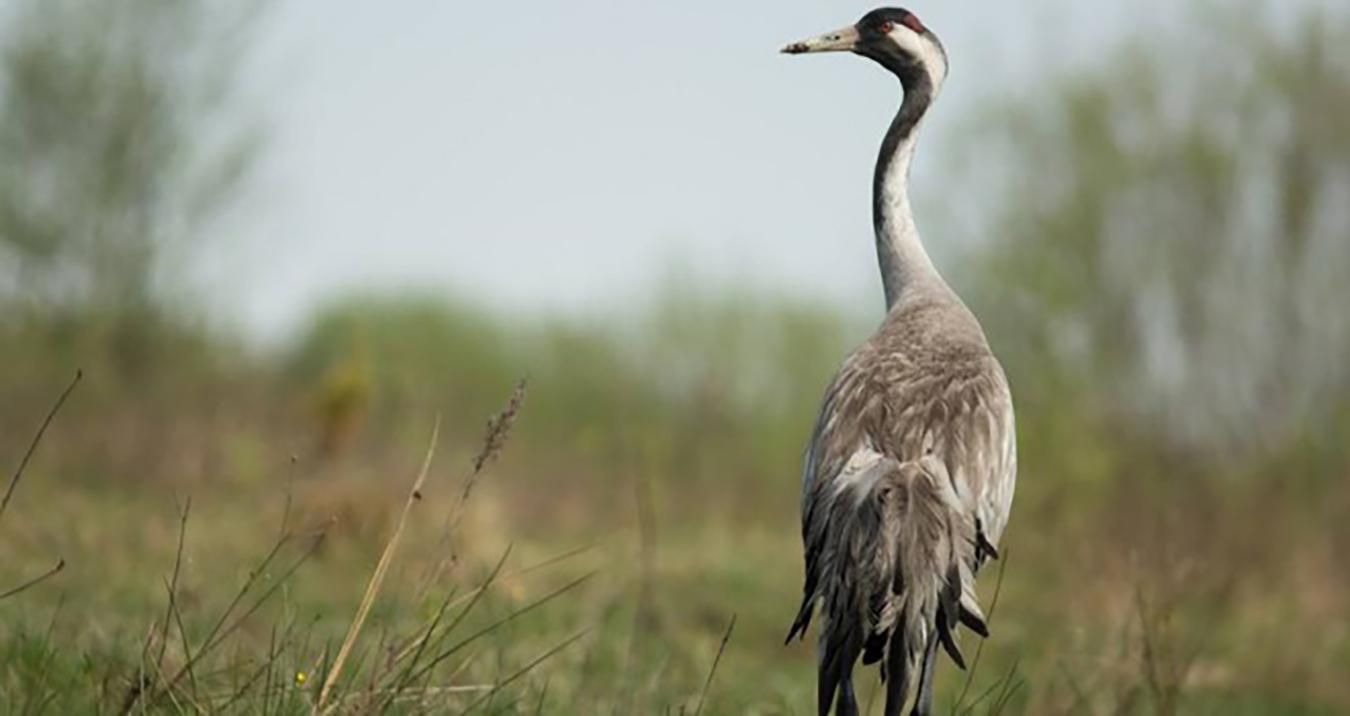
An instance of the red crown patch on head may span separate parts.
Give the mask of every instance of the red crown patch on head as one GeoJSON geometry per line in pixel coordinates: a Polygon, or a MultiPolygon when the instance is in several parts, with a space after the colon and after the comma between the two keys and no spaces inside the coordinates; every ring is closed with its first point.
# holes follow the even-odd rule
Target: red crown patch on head
{"type": "Polygon", "coordinates": [[[926,32],[926,28],[920,19],[914,13],[908,13],[903,20],[903,24],[910,29],[918,33],[922,34],[926,32]]]}

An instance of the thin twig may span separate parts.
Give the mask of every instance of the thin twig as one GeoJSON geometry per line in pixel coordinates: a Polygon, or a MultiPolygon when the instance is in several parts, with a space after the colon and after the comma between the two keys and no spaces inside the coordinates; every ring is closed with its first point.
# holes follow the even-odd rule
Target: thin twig
{"type": "MultiPolygon", "coordinates": [[[[423,656],[435,639],[434,653],[438,652],[445,639],[452,634],[485,593],[487,588],[497,581],[513,547],[509,544],[483,584],[461,599],[456,599],[453,592],[447,595],[441,602],[434,617],[425,629],[395,656],[394,662],[404,664],[390,692],[395,694],[405,690],[413,690],[412,683],[423,676],[429,677],[429,672],[418,669],[423,656]],[[470,599],[469,605],[459,612],[443,630],[438,631],[447,611],[465,599],[470,599]]],[[[559,560],[555,558],[541,564],[548,564],[559,560]]],[[[517,574],[539,566],[518,570],[517,574]]],[[[380,705],[379,711],[383,711],[388,703],[380,705]]]]}
{"type": "Polygon", "coordinates": [[[268,704],[272,690],[271,678],[276,663],[282,653],[293,641],[294,622],[287,624],[279,642],[277,638],[276,625],[273,625],[269,639],[268,658],[249,675],[240,686],[227,696],[227,700],[220,706],[215,708],[215,712],[223,713],[252,689],[259,679],[266,677],[262,692],[263,700],[262,713],[268,713],[268,704]]]}
{"type": "Polygon", "coordinates": [[[487,701],[502,689],[528,673],[537,666],[585,636],[591,630],[587,629],[572,636],[545,652],[505,679],[495,684],[491,690],[464,709],[463,713],[468,713],[487,701]]]}
{"type": "MultiPolygon", "coordinates": [[[[953,713],[959,713],[971,687],[981,659],[986,639],[981,639],[977,647],[960,694],[952,709],[953,713]]],[[[998,605],[1007,565],[1010,558],[1010,550],[1005,548],[999,565],[995,589],[986,620],[987,625],[991,625],[998,605]]]]}
{"type": "Polygon", "coordinates": [[[498,580],[502,569],[514,548],[514,543],[509,543],[498,561],[482,584],[470,594],[456,600],[447,600],[444,605],[446,609],[457,605],[466,599],[468,603],[454,618],[441,634],[442,638],[437,640],[437,647],[443,640],[444,636],[454,632],[462,622],[475,607],[487,592],[488,588],[498,580]]]}
{"type": "Polygon", "coordinates": [[[412,638],[392,659],[393,663],[405,664],[396,678],[392,687],[387,690],[390,696],[377,707],[370,709],[370,713],[384,713],[395,696],[408,688],[408,678],[416,667],[432,638],[437,635],[437,630],[449,607],[449,603],[455,592],[451,591],[442,601],[431,621],[420,633],[412,638]]]}
{"type": "Polygon", "coordinates": [[[56,565],[46,572],[41,575],[6,592],[0,594],[0,601],[18,594],[40,583],[62,571],[66,564],[64,559],[60,559],[56,565]]]}
{"type": "Polygon", "coordinates": [[[621,679],[622,687],[619,699],[615,702],[615,711],[631,711],[631,700],[634,696],[635,682],[634,672],[640,638],[646,631],[646,626],[654,610],[652,605],[657,533],[657,528],[650,484],[644,471],[639,471],[633,481],[636,516],[638,527],[638,575],[637,596],[621,679]]]}
{"type": "MultiPolygon", "coordinates": [[[[199,696],[196,672],[192,667],[194,660],[181,610],[175,598],[170,595],[170,612],[177,627],[184,656],[189,684],[194,700],[199,696]]],[[[167,639],[167,632],[164,637],[167,639]]],[[[172,591],[173,587],[168,587],[172,591]]]]}
{"type": "Polygon", "coordinates": [[[505,616],[475,632],[439,654],[422,667],[412,680],[415,681],[430,671],[436,666],[474,641],[494,631],[509,622],[547,603],[576,588],[594,576],[597,572],[591,572],[580,577],[537,600],[505,616]]]}
{"type": "Polygon", "coordinates": [[[0,502],[0,519],[2,517],[30,460],[37,448],[50,424],[76,386],[82,378],[82,370],[77,370],[72,380],[55,402],[32,439],[16,470],[11,477],[4,495],[0,502]]]}
{"type": "MultiPolygon", "coordinates": [[[[544,561],[496,577],[497,581],[502,582],[519,577],[560,562],[593,549],[594,545],[585,545],[544,561]]],[[[489,588],[490,583],[485,583],[459,596],[449,602],[449,606],[453,607],[470,600],[475,599],[484,591],[489,588]]]]}
{"type": "Polygon", "coordinates": [[[327,533],[321,532],[315,535],[309,547],[287,567],[255,601],[250,607],[239,614],[230,624],[213,636],[206,639],[202,648],[194,659],[203,655],[206,651],[214,649],[222,643],[269,600],[278,591],[285,585],[293,574],[319,550],[327,533]]]}
{"type": "Polygon", "coordinates": [[[989,716],[997,716],[1003,712],[1011,702],[1012,699],[1025,684],[1024,679],[1016,678],[1019,662],[1015,661],[1009,672],[1005,685],[989,711],[989,716]]]}
{"type": "Polygon", "coordinates": [[[973,713],[976,707],[997,690],[997,694],[990,706],[986,711],[987,716],[996,716],[1001,713],[1011,699],[1022,685],[1022,680],[1016,677],[1021,660],[1015,660],[1004,677],[993,684],[967,707],[966,714],[973,713]]]}
{"type": "Polygon", "coordinates": [[[298,460],[297,456],[291,455],[289,461],[289,466],[287,472],[287,480],[284,495],[283,509],[279,533],[280,537],[286,535],[289,531],[289,524],[293,507],[293,491],[296,471],[296,467],[298,460]]]}
{"type": "MultiPolygon", "coordinates": [[[[591,550],[595,545],[584,545],[545,560],[499,576],[499,572],[512,548],[509,544],[506,551],[485,582],[466,593],[457,595],[453,593],[447,595],[438,609],[438,615],[443,613],[446,609],[454,607],[467,601],[478,599],[489,586],[496,581],[504,582],[556,564],[591,550]]],[[[400,652],[397,661],[402,661],[411,649],[418,648],[419,643],[425,645],[425,639],[429,638],[436,625],[421,635],[409,640],[409,645],[400,652]]],[[[461,619],[462,615],[444,632],[451,632],[461,619]]]]}
{"type": "Polygon", "coordinates": [[[708,692],[721,659],[724,653],[735,626],[737,617],[734,612],[723,636],[709,672],[706,679],[693,716],[700,716],[704,706],[708,692]]]}
{"type": "Polygon", "coordinates": [[[492,691],[497,686],[492,684],[471,684],[467,685],[441,686],[428,686],[402,689],[395,687],[373,689],[368,693],[348,693],[334,696],[330,707],[335,707],[368,696],[382,696],[387,698],[377,707],[358,708],[357,713],[381,713],[387,710],[389,704],[415,699],[424,699],[429,696],[443,695],[474,694],[492,691]]]}
{"type": "MultiPolygon", "coordinates": [[[[170,700],[178,713],[183,713],[184,709],[182,704],[178,700],[174,690],[170,688],[163,692],[170,700]]],[[[155,673],[161,681],[166,681],[166,676],[160,664],[151,664],[155,673]]],[[[146,709],[143,701],[142,712],[144,713],[146,709]]]]}
{"type": "Polygon", "coordinates": [[[992,683],[973,700],[970,705],[965,708],[964,712],[960,712],[952,711],[957,716],[967,716],[974,713],[976,707],[982,703],[1004,684],[1001,679],[992,683]]]}
{"type": "Polygon", "coordinates": [[[550,683],[549,679],[545,679],[544,683],[537,702],[535,712],[535,716],[541,716],[545,705],[550,683]]]}
{"type": "Polygon", "coordinates": [[[439,433],[440,421],[439,415],[435,422],[422,467],[409,493],[400,518],[393,533],[389,539],[372,575],[356,614],[331,668],[328,672],[313,709],[314,714],[321,712],[351,650],[383,582],[414,504],[421,500],[421,490],[429,471],[439,433]]]}
{"type": "MultiPolygon", "coordinates": [[[[179,509],[180,522],[177,539],[175,557],[170,579],[167,588],[168,599],[160,630],[160,647],[155,662],[162,664],[167,648],[168,638],[171,622],[171,618],[176,606],[176,597],[180,576],[187,525],[191,507],[191,499],[189,495],[179,509]]],[[[190,653],[185,653],[185,658],[190,658],[190,653]]]]}
{"type": "MultiPolygon", "coordinates": [[[[252,604],[231,622],[229,618],[285,544],[291,540],[290,535],[279,539],[255,570],[250,575],[208,633],[201,646],[172,677],[165,680],[164,691],[171,692],[177,684],[198,662],[222,643],[271,598],[276,592],[318,549],[324,536],[321,532],[313,541],[308,549],[284,570],[281,574],[252,604]]],[[[139,700],[145,705],[163,695],[158,692],[146,694],[148,684],[134,685],[119,712],[124,715],[130,713],[139,700]]]]}
{"type": "Polygon", "coordinates": [[[52,615],[45,633],[43,643],[50,646],[57,625],[58,619],[62,614],[67,601],[67,596],[63,591],[54,609],[52,615]]]}
{"type": "Polygon", "coordinates": [[[1162,711],[1164,700],[1164,687],[1161,683],[1159,672],[1157,647],[1154,643],[1154,625],[1143,591],[1142,585],[1137,584],[1135,590],[1135,604],[1139,617],[1141,628],[1141,666],[1145,673],[1146,683],[1157,707],[1162,711]]]}
{"type": "MultiPolygon", "coordinates": [[[[434,652],[440,653],[440,646],[449,635],[455,632],[458,626],[477,605],[490,585],[494,583],[513,549],[513,545],[509,543],[502,555],[482,585],[470,594],[468,604],[456,614],[447,627],[438,635],[435,635],[435,627],[429,630],[417,653],[401,677],[399,687],[405,687],[423,678],[430,679],[430,671],[444,658],[439,656],[423,668],[418,668],[422,653],[430,642],[431,636],[436,636],[434,652]]],[[[440,612],[441,614],[455,603],[448,599],[443,602],[440,612]]],[[[465,667],[472,659],[472,655],[460,665],[465,667]]],[[[455,651],[457,647],[444,655],[446,656],[455,651]]]]}

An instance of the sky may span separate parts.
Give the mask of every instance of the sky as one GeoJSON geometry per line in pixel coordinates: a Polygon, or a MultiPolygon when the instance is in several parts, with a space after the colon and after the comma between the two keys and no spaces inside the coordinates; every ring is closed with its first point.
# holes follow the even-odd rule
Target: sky
{"type": "MultiPolygon", "coordinates": [[[[728,3],[714,0],[519,2],[283,0],[264,17],[246,77],[247,93],[268,128],[269,142],[241,215],[230,222],[229,250],[214,253],[204,271],[212,303],[229,319],[262,338],[286,336],[327,299],[356,290],[414,289],[439,292],[511,314],[575,314],[631,305],[674,274],[794,292],[840,306],[881,305],[870,226],[870,179],[877,146],[900,98],[897,82],[878,66],[854,56],[790,57],[777,53],[784,43],[854,22],[872,3],[807,0],[728,3]]],[[[985,3],[927,0],[909,5],[943,40],[953,63],[946,87],[927,124],[913,179],[923,197],[940,197],[941,147],[960,143],[961,121],[991,98],[1033,91],[1047,73],[1073,67],[1131,32],[1145,8],[1165,2],[1103,3],[1059,1],[985,3]]],[[[940,240],[926,237],[945,271],[940,240]]],[[[954,201],[979,202],[952,186],[954,201]]]]}

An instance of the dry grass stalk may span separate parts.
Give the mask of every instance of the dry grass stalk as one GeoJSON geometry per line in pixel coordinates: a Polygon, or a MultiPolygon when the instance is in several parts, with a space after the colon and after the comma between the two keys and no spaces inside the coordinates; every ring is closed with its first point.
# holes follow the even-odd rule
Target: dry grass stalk
{"type": "Polygon", "coordinates": [[[0,500],[0,518],[2,518],[8,506],[29,462],[41,441],[46,431],[59,411],[82,378],[82,370],[77,370],[71,382],[60,395],[51,408],[31,441],[16,470],[9,481],[5,494],[0,500]]]}
{"type": "Polygon", "coordinates": [[[464,513],[465,506],[483,470],[502,450],[523,404],[527,388],[527,380],[522,378],[517,384],[502,411],[488,420],[487,427],[481,447],[472,461],[472,469],[464,479],[459,495],[446,518],[439,545],[439,552],[450,555],[428,569],[422,585],[417,592],[419,599],[427,593],[438,578],[448,571],[447,565],[453,566],[457,558],[453,549],[453,540],[464,513]]]}
{"type": "Polygon", "coordinates": [[[404,673],[400,676],[399,685],[406,686],[411,683],[419,662],[434,638],[438,638],[437,631],[448,609],[468,600],[470,605],[456,615],[447,628],[440,633],[439,639],[452,632],[474,607],[488,588],[499,576],[512,550],[512,544],[508,546],[482,585],[456,600],[454,591],[447,594],[442,600],[434,616],[422,633],[417,637],[397,655],[396,661],[403,664],[411,654],[411,660],[406,662],[404,673]]]}
{"type": "Polygon", "coordinates": [[[696,707],[694,712],[694,716],[700,716],[703,710],[707,695],[716,672],[729,641],[735,626],[737,616],[733,614],[725,631],[705,682],[696,707]]]}
{"type": "Polygon", "coordinates": [[[351,625],[335,659],[327,674],[313,710],[316,714],[322,711],[362,628],[372,605],[383,583],[414,504],[421,500],[421,490],[429,472],[439,434],[440,420],[439,415],[435,422],[422,467],[409,493],[399,520],[382,553],[351,625]]]}
{"type": "MultiPolygon", "coordinates": [[[[986,640],[982,639],[977,647],[961,690],[952,710],[956,714],[962,713],[962,705],[968,695],[979,666],[986,640]]],[[[999,566],[994,593],[991,599],[990,608],[987,614],[986,623],[992,625],[998,605],[1006,569],[1010,556],[1010,550],[1005,548],[999,562],[999,566]]],[[[973,704],[969,709],[973,709],[973,704]]]]}
{"type": "Polygon", "coordinates": [[[985,713],[991,716],[995,716],[1002,713],[1008,706],[1013,698],[1021,689],[1024,685],[1024,680],[1017,677],[1020,660],[1014,662],[1005,675],[991,685],[982,693],[961,713],[966,715],[975,713],[975,708],[992,696],[993,700],[985,713]]]}
{"type": "Polygon", "coordinates": [[[497,576],[494,571],[491,579],[466,593],[458,596],[452,595],[446,606],[452,607],[477,598],[491,586],[493,580],[500,581],[508,581],[561,562],[594,549],[592,545],[585,545],[520,569],[497,576]]]}
{"type": "MultiPolygon", "coordinates": [[[[475,476],[492,460],[499,454],[503,447],[525,398],[527,383],[527,379],[521,379],[517,384],[504,410],[488,421],[483,445],[473,462],[475,476]]],[[[465,483],[462,499],[466,499],[475,481],[471,479],[465,483]]]]}
{"type": "MultiPolygon", "coordinates": [[[[445,597],[428,625],[422,628],[414,638],[394,655],[392,662],[401,666],[390,688],[380,690],[385,694],[383,699],[373,705],[370,711],[379,713],[391,705],[400,693],[414,694],[432,687],[428,682],[435,668],[482,637],[496,630],[505,624],[557,598],[585,582],[590,575],[586,575],[523,607],[447,647],[446,642],[486,593],[488,588],[499,581],[502,569],[510,553],[510,547],[503,554],[485,581],[469,593],[456,598],[452,593],[445,597]],[[443,626],[443,621],[450,607],[467,600],[468,604],[443,626]]],[[[449,678],[451,682],[473,661],[472,655],[461,661],[449,678]]],[[[564,557],[556,557],[543,564],[556,562],[564,557]]]]}
{"type": "Polygon", "coordinates": [[[59,559],[56,565],[44,573],[18,586],[0,594],[0,601],[16,595],[33,587],[52,577],[62,571],[66,565],[65,559],[59,559]]]}
{"type": "MultiPolygon", "coordinates": [[[[206,657],[217,649],[268,601],[318,549],[322,543],[323,533],[319,533],[304,552],[289,565],[247,608],[235,615],[235,611],[263,576],[269,566],[292,539],[291,535],[284,535],[277,540],[269,552],[253,570],[209,631],[194,653],[184,641],[184,664],[170,675],[163,673],[162,666],[157,660],[147,664],[160,678],[157,683],[143,666],[126,693],[119,712],[126,715],[140,704],[142,710],[150,708],[158,699],[166,697],[176,701],[178,684],[186,675],[195,684],[195,668],[206,657]]],[[[171,593],[169,611],[184,637],[186,633],[182,625],[182,618],[172,594],[174,590],[170,584],[171,593]]],[[[149,638],[152,642],[158,629],[152,624],[149,638]]],[[[150,644],[144,653],[149,653],[150,644]]]]}
{"type": "MultiPolygon", "coordinates": [[[[265,679],[262,687],[261,696],[263,700],[261,713],[272,713],[268,707],[271,695],[275,691],[283,692],[297,688],[283,681],[274,683],[275,667],[283,652],[295,643],[295,625],[293,621],[285,626],[284,631],[278,639],[276,623],[271,629],[266,657],[260,665],[250,674],[230,693],[223,697],[223,704],[212,706],[211,713],[227,713],[229,708],[249,694],[260,679],[265,679]]],[[[212,702],[219,700],[213,697],[212,702]]]]}
{"type": "MultiPolygon", "coordinates": [[[[71,382],[60,395],[44,419],[25,452],[18,466],[8,482],[6,490],[0,501],[0,518],[4,514],[29,463],[50,424],[82,377],[82,371],[78,370],[71,382]]],[[[66,564],[64,558],[58,558],[57,562],[52,568],[38,576],[0,594],[0,601],[21,593],[43,582],[61,572],[66,564]]]]}
{"type": "Polygon", "coordinates": [[[547,698],[550,682],[547,678],[542,686],[536,706],[535,712],[536,716],[540,716],[543,712],[544,707],[547,698]]]}
{"type": "Polygon", "coordinates": [[[640,470],[634,476],[633,483],[638,533],[638,577],[636,603],[621,679],[623,686],[619,699],[622,709],[626,711],[633,709],[632,701],[636,696],[636,680],[633,675],[635,671],[640,638],[646,633],[654,619],[655,610],[654,599],[655,563],[657,528],[651,486],[645,471],[640,470]]]}
{"type": "Polygon", "coordinates": [[[502,689],[527,674],[540,664],[557,654],[589,633],[589,628],[572,636],[548,650],[506,678],[495,684],[492,689],[464,709],[465,714],[485,704],[502,689]]]}
{"type": "MultiPolygon", "coordinates": [[[[408,679],[409,683],[414,683],[430,673],[436,666],[477,640],[495,631],[504,625],[548,603],[582,585],[594,576],[595,572],[590,572],[570,582],[539,599],[521,608],[514,611],[473,633],[437,655],[419,669],[408,679]]],[[[472,604],[461,613],[460,618],[472,608],[472,604]]],[[[453,631],[453,625],[447,632],[453,631]]]]}
{"type": "MultiPolygon", "coordinates": [[[[40,425],[9,481],[5,492],[0,501],[0,518],[2,518],[32,457],[53,420],[82,378],[82,370],[77,370],[72,380],[59,396],[40,425]]],[[[58,558],[57,563],[46,572],[11,589],[0,594],[0,601],[21,593],[43,582],[61,572],[67,564],[63,558],[58,558]]]]}
{"type": "MultiPolygon", "coordinates": [[[[162,666],[168,644],[171,622],[177,611],[177,596],[180,577],[187,526],[191,508],[191,500],[189,496],[181,506],[179,512],[180,519],[175,552],[175,557],[170,579],[166,586],[168,599],[159,634],[159,650],[154,662],[162,666]]],[[[184,643],[184,658],[190,658],[190,652],[184,643]]]]}

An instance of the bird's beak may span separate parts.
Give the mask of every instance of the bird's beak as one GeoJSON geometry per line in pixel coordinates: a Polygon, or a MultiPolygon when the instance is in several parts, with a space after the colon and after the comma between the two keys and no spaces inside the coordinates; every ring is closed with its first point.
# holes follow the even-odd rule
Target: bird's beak
{"type": "Polygon", "coordinates": [[[793,54],[850,51],[854,50],[859,40],[859,34],[856,26],[849,26],[841,29],[787,45],[782,49],[782,53],[793,54]]]}

